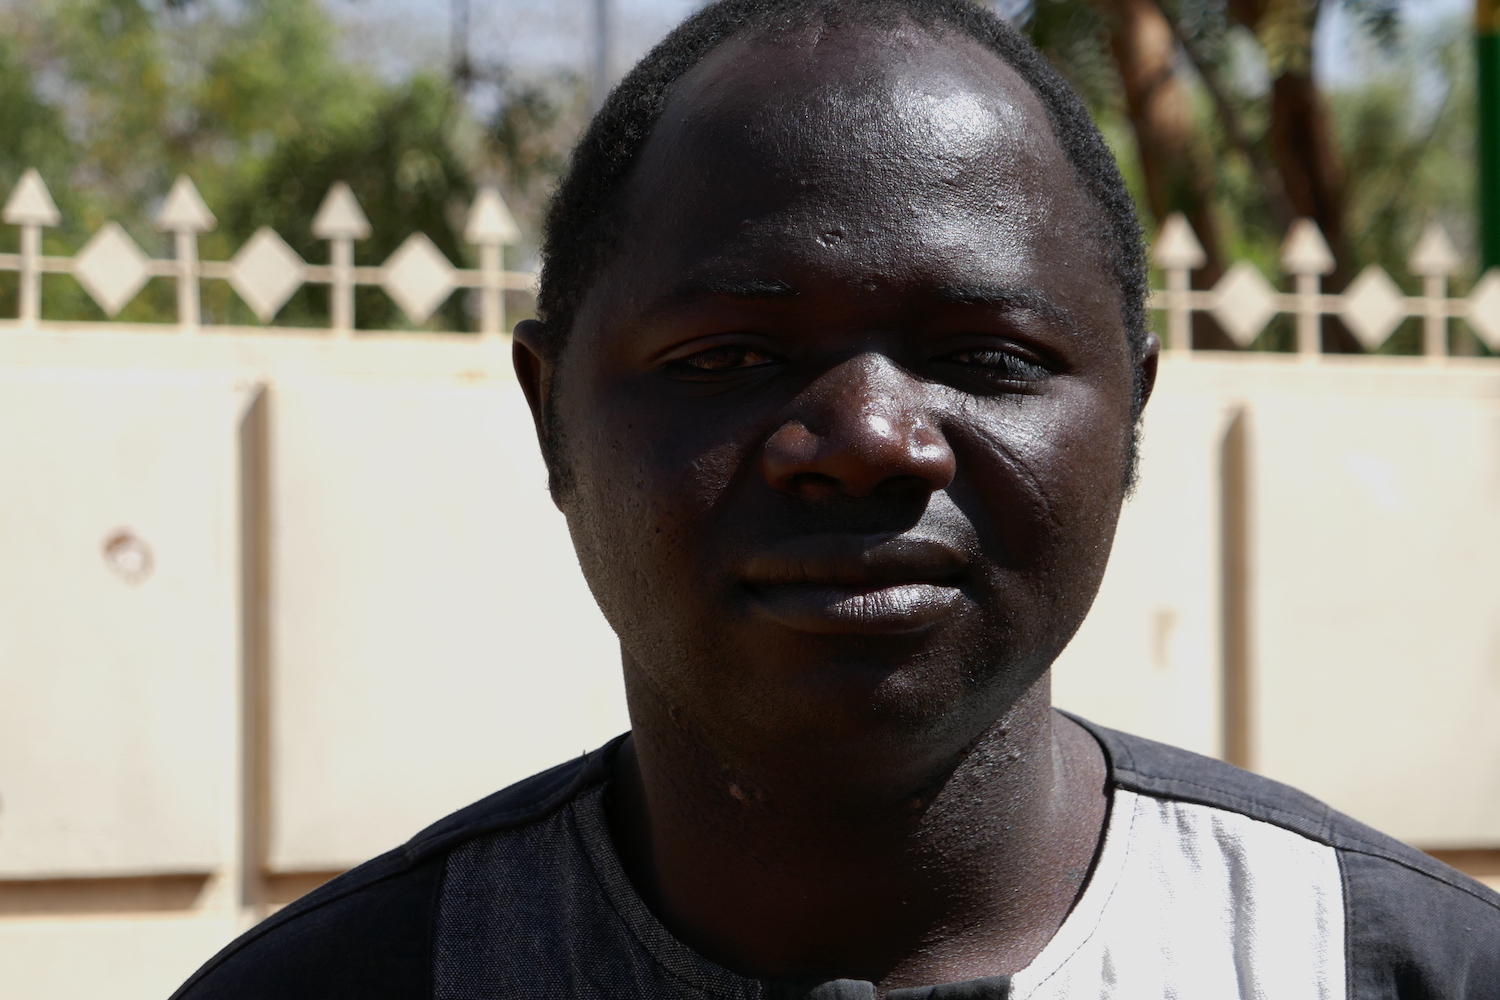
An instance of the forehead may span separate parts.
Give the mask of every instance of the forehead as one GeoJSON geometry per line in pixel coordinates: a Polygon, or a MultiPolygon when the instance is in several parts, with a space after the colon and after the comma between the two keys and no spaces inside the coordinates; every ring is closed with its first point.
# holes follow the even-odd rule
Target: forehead
{"type": "Polygon", "coordinates": [[[831,29],[815,27],[733,39],[710,54],[675,86],[644,150],[633,186],[641,194],[650,190],[649,179],[695,160],[730,169],[729,176],[752,174],[763,180],[778,174],[789,181],[859,179],[866,188],[882,183],[918,190],[924,181],[985,177],[1001,182],[1018,167],[1051,165],[1061,156],[1039,99],[1011,67],[968,37],[950,32],[941,35],[905,22],[885,28],[855,25],[831,29]]]}
{"type": "Polygon", "coordinates": [[[597,284],[612,287],[610,299],[642,297],[648,288],[698,272],[799,270],[824,271],[835,281],[923,281],[939,270],[950,284],[955,271],[993,269],[1002,258],[1012,273],[1099,263],[1098,211],[1088,202],[1038,97],[1015,70],[993,53],[961,34],[900,23],[887,26],[818,26],[738,37],[717,48],[675,85],[626,187],[622,250],[597,284]]]}

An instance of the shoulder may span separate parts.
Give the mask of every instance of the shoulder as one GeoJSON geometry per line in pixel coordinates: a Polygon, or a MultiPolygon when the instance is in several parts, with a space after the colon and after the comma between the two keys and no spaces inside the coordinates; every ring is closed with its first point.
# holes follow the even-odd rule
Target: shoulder
{"type": "Polygon", "coordinates": [[[601,750],[532,777],[466,807],[417,834],[404,845],[340,876],[253,927],[210,960],[173,995],[173,1000],[342,1000],[409,1000],[433,996],[433,947],[438,905],[449,854],[459,846],[484,835],[533,825],[561,809],[583,790],[601,781],[619,739],[601,750]]]}
{"type": "Polygon", "coordinates": [[[1298,790],[1219,761],[1075,719],[1095,736],[1107,754],[1114,786],[1155,798],[1198,804],[1238,814],[1295,833],[1336,852],[1344,901],[1346,959],[1351,997],[1500,997],[1500,895],[1419,851],[1374,830],[1298,790]]]}

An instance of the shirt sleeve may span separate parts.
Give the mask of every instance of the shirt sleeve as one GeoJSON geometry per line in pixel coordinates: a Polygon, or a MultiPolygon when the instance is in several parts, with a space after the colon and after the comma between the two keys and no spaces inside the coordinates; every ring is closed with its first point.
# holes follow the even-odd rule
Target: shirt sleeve
{"type": "Polygon", "coordinates": [[[1500,896],[1456,873],[1450,883],[1387,858],[1341,849],[1340,863],[1345,892],[1349,1000],[1492,1000],[1500,996],[1500,896]]]}
{"type": "Polygon", "coordinates": [[[334,893],[278,922],[275,918],[247,933],[220,953],[174,994],[172,1000],[428,1000],[433,996],[433,948],[436,913],[446,854],[440,854],[417,865],[341,895],[334,893]]]}

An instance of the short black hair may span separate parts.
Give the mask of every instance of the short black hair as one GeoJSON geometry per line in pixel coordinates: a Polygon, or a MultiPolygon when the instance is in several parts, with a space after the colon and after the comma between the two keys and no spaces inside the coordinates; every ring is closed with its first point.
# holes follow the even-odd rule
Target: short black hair
{"type": "Polygon", "coordinates": [[[660,42],[623,79],[609,95],[577,144],[545,218],[536,314],[543,327],[542,349],[553,361],[560,355],[586,292],[619,248],[627,182],[668,100],[672,86],[717,47],[741,33],[785,30],[811,23],[885,26],[906,21],[933,31],[953,30],[981,44],[1020,75],[1045,107],[1055,135],[1085,192],[1101,212],[1103,249],[1122,293],[1123,319],[1137,374],[1132,412],[1137,424],[1147,393],[1143,361],[1147,343],[1147,258],[1133,201],[1113,157],[1082,101],[1042,54],[1011,26],[970,0],[718,0],[686,19],[660,42]]]}

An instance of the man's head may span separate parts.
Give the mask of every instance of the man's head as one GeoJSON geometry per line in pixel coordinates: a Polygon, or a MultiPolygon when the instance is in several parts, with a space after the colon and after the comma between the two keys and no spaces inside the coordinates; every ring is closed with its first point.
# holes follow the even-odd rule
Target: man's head
{"type": "Polygon", "coordinates": [[[1133,430],[1154,371],[1155,345],[1143,327],[1141,249],[1126,195],[1086,114],[1042,60],[993,18],[958,0],[821,3],[730,0],[691,18],[620,86],[586,136],[549,220],[539,321],[517,327],[518,370],[533,402],[584,572],[624,647],[632,711],[665,719],[725,760],[778,745],[793,756],[815,749],[863,760],[911,754],[907,733],[939,755],[975,737],[1042,675],[1082,621],[1101,578],[1133,458],[1133,430]]]}
{"type": "MultiPolygon", "coordinates": [[[[826,29],[852,24],[887,26],[907,22],[977,42],[1016,71],[1027,82],[1045,109],[1080,184],[1099,208],[1100,237],[1121,290],[1126,330],[1138,363],[1145,360],[1148,334],[1146,316],[1146,259],[1132,199],[1108,149],[1082,102],[1046,59],[1008,25],[969,0],[719,0],[682,23],[625,76],[581,138],[547,218],[537,310],[546,324],[539,341],[551,352],[560,351],[571,330],[580,302],[603,264],[619,251],[627,183],[676,82],[716,48],[738,35],[784,32],[814,23],[826,29]]],[[[1146,396],[1143,380],[1135,409],[1138,417],[1146,396]]]]}

